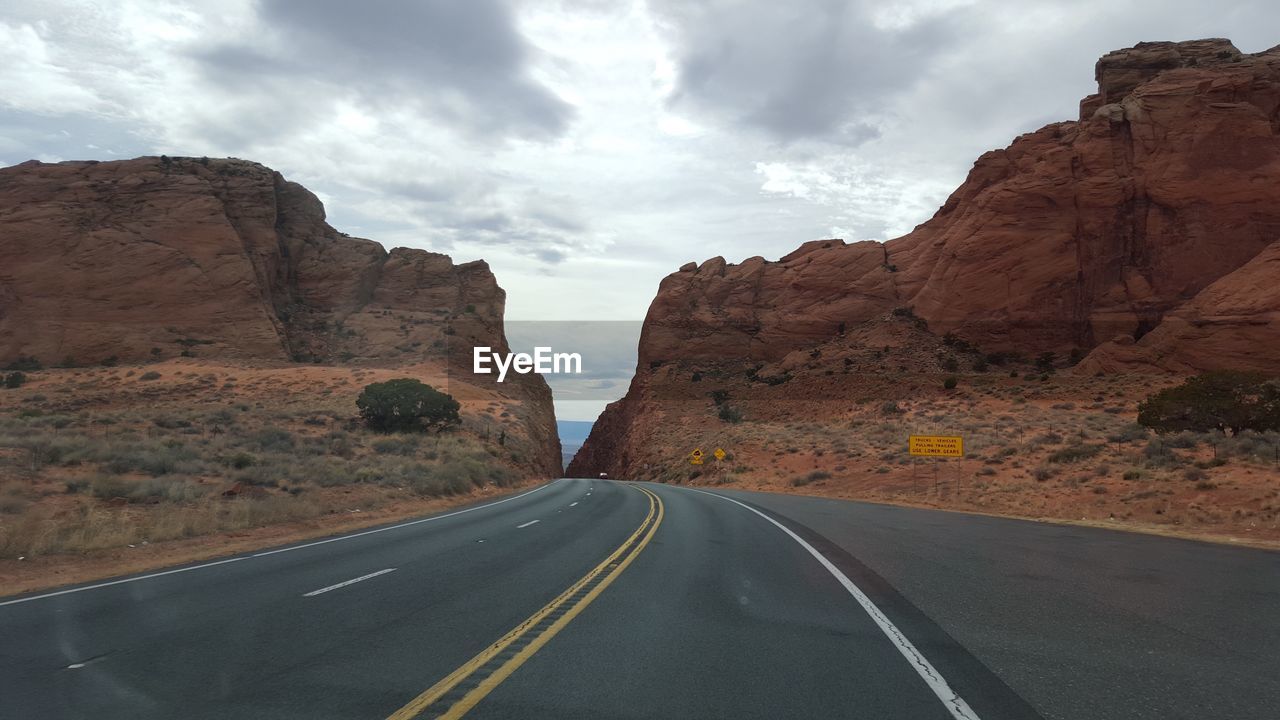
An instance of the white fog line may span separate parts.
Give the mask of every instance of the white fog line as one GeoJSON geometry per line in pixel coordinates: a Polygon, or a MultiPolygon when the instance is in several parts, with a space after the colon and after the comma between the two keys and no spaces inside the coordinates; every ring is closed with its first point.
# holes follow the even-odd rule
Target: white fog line
{"type": "Polygon", "coordinates": [[[578,504],[577,500],[569,505],[569,507],[573,507],[578,505],[578,504]]]}
{"type": "Polygon", "coordinates": [[[517,529],[522,529],[530,526],[541,521],[536,519],[517,526],[516,525],[517,529]]]}
{"type": "Polygon", "coordinates": [[[303,597],[312,597],[344,587],[385,574],[395,571],[397,568],[387,568],[339,583],[316,590],[303,594],[303,597]]]}
{"type": "Polygon", "coordinates": [[[0,607],[127,583],[150,579],[173,574],[212,567],[228,563],[301,549],[378,533],[442,519],[498,505],[515,500],[546,488],[558,481],[554,481],[520,494],[493,502],[440,515],[420,519],[399,524],[290,547],[283,548],[186,567],[115,580],[0,602],[0,607]]]}
{"type": "Polygon", "coordinates": [[[684,489],[718,498],[737,505],[758,515],[779,528],[813,556],[849,593],[862,607],[944,705],[955,720],[978,720],[978,716],[951,687],[919,650],[910,641],[900,629],[895,626],[858,586],[851,581],[844,573],[810,544],[791,530],[768,515],[733,498],[693,488],[684,489]]]}
{"type": "Polygon", "coordinates": [[[518,499],[548,487],[551,483],[547,484],[521,494],[486,504],[449,513],[390,526],[361,532],[300,545],[256,553],[251,557],[260,557],[336,542],[424,523],[443,519],[498,505],[518,499]]]}
{"type": "Polygon", "coordinates": [[[236,557],[195,566],[175,569],[142,576],[111,581],[88,586],[63,590],[25,598],[16,599],[0,602],[0,607],[7,605],[16,604],[40,599],[68,594],[141,580],[179,573],[248,559],[244,557],[236,557]]]}

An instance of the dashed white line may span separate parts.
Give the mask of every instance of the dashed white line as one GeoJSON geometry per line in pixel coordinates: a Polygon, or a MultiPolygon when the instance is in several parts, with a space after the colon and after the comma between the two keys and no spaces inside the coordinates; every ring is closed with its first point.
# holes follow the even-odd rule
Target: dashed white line
{"type": "Polygon", "coordinates": [[[395,571],[397,568],[387,568],[329,586],[312,591],[304,594],[303,597],[312,597],[338,589],[382,575],[395,571]]]}
{"type": "Polygon", "coordinates": [[[858,603],[894,645],[917,673],[926,683],[956,720],[978,720],[978,716],[961,696],[952,689],[941,675],[900,629],[896,627],[859,587],[852,582],[844,573],[810,544],[791,530],[766,514],[744,503],[726,496],[691,488],[685,489],[721,499],[735,504],[760,516],[780,529],[807,551],[835,578],[858,603]]]}
{"type": "Polygon", "coordinates": [[[541,521],[536,519],[517,526],[517,529],[522,529],[530,526],[541,521]]]}
{"type": "Polygon", "coordinates": [[[579,505],[578,504],[577,500],[569,505],[569,507],[573,507],[577,505],[579,505]]]}

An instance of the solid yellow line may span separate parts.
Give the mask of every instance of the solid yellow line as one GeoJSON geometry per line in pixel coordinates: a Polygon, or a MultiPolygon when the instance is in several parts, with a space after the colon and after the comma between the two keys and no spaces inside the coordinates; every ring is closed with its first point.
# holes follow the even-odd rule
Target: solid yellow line
{"type": "Polygon", "coordinates": [[[618,566],[577,603],[541,634],[489,676],[441,716],[441,720],[455,720],[461,717],[491,692],[557,634],[600,594],[610,584],[619,576],[640,553],[652,538],[663,519],[664,511],[662,500],[646,489],[640,489],[657,502],[658,511],[657,518],[646,535],[618,566]]]}
{"type": "Polygon", "coordinates": [[[634,542],[657,512],[660,523],[662,511],[660,498],[643,488],[636,488],[650,497],[649,510],[645,519],[629,537],[603,561],[583,577],[549,603],[470,660],[389,716],[387,720],[408,720],[414,718],[442,697],[463,680],[481,667],[526,633],[540,621],[563,604],[584,585],[606,569],[634,542]]]}

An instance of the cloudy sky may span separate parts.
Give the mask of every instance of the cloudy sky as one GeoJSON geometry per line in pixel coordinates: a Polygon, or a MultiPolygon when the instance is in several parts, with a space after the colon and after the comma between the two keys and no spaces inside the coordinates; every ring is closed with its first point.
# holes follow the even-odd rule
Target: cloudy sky
{"type": "Polygon", "coordinates": [[[723,0],[421,0],[221,0],[213,2],[5,0],[0,6],[0,161],[121,158],[147,154],[234,156],[263,162],[320,194],[336,228],[390,245],[421,247],[490,263],[509,295],[508,318],[523,320],[634,320],[642,318],[659,280],[684,262],[722,255],[735,262],[757,254],[774,259],[810,238],[887,239],[904,233],[933,213],[981,151],[1006,145],[1014,135],[1076,114],[1078,99],[1093,90],[1092,65],[1100,54],[1144,40],[1229,36],[1245,52],[1280,44],[1280,10],[1269,0],[915,0],[910,2],[723,0]]]}

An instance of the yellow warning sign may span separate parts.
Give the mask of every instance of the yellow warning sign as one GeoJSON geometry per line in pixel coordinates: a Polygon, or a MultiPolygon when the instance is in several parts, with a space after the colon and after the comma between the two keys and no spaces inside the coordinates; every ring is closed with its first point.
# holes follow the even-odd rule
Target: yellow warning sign
{"type": "Polygon", "coordinates": [[[723,461],[727,454],[724,450],[720,448],[716,448],[713,454],[717,461],[723,461]]]}
{"type": "Polygon", "coordinates": [[[909,454],[915,456],[952,457],[963,457],[964,453],[962,436],[943,436],[911,435],[909,439],[909,454]]]}
{"type": "Polygon", "coordinates": [[[702,450],[699,448],[697,448],[689,455],[691,464],[698,465],[703,464],[703,458],[704,456],[702,450]]]}

